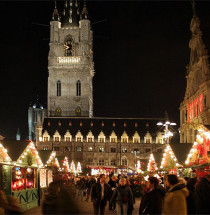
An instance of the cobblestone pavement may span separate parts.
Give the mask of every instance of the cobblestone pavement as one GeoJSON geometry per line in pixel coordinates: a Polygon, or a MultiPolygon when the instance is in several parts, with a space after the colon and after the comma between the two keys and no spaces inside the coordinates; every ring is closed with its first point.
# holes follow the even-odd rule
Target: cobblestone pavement
{"type": "MultiPolygon", "coordinates": [[[[79,207],[81,211],[81,214],[86,214],[84,215],[93,214],[93,207],[92,202],[89,201],[89,202],[77,200],[77,202],[76,202],[79,207]]],[[[26,215],[42,215],[41,206],[34,208],[27,211],[26,210],[26,215]]],[[[141,200],[137,198],[134,207],[133,215],[137,215],[138,213],[140,201],[141,200]]],[[[105,210],[105,215],[111,214],[115,215],[115,212],[111,211],[109,211],[108,206],[107,206],[105,210]]]]}

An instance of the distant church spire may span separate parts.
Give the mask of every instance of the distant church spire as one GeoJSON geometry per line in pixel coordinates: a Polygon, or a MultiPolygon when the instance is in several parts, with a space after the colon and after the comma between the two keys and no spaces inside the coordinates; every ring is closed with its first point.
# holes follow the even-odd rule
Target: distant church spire
{"type": "Polygon", "coordinates": [[[89,19],[88,12],[86,5],[86,0],[84,0],[84,4],[83,9],[81,15],[81,19],[89,19]]]}
{"type": "Polygon", "coordinates": [[[20,132],[19,127],[16,134],[16,140],[18,140],[19,142],[20,138],[20,132]]]}
{"type": "Polygon", "coordinates": [[[55,7],[53,12],[52,19],[54,21],[60,21],[60,17],[57,9],[57,4],[55,0],[55,7]]]}
{"type": "Polygon", "coordinates": [[[68,0],[70,1],[65,1],[64,6],[63,12],[62,15],[63,15],[62,24],[63,27],[78,27],[79,25],[79,17],[80,13],[79,10],[79,5],[77,0],[68,0]]]}
{"type": "Polygon", "coordinates": [[[193,17],[196,17],[197,16],[196,11],[196,5],[195,0],[192,0],[192,7],[193,13],[193,17]]]}

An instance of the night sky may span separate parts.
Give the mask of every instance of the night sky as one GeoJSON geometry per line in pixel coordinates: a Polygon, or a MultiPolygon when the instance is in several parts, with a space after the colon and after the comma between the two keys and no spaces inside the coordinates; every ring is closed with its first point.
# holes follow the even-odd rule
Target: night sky
{"type": "MultiPolygon", "coordinates": [[[[95,75],[93,80],[94,98],[94,116],[125,117],[164,117],[164,113],[167,109],[169,118],[179,124],[179,104],[183,100],[186,86],[186,66],[189,62],[190,50],[188,46],[191,37],[190,26],[192,15],[191,1],[137,1],[133,2],[127,1],[88,1],[87,5],[94,35],[94,49],[95,75]]],[[[0,23],[1,27],[0,40],[0,73],[1,77],[0,92],[0,134],[9,137],[14,137],[19,126],[23,139],[27,138],[28,131],[27,118],[29,104],[39,96],[41,102],[46,108],[47,98],[47,90],[49,38],[50,30],[49,26],[54,6],[54,1],[0,1],[0,23]]],[[[210,50],[210,2],[197,1],[196,10],[201,22],[201,29],[203,33],[203,38],[208,50],[210,50]]],[[[63,8],[63,2],[58,2],[58,9],[63,8]]]]}

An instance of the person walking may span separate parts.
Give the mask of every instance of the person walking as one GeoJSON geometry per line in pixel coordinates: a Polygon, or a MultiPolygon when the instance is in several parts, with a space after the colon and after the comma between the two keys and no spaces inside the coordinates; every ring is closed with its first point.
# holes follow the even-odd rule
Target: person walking
{"type": "Polygon", "coordinates": [[[164,195],[164,193],[162,189],[159,189],[159,182],[157,178],[155,177],[149,177],[148,180],[147,187],[148,191],[143,197],[140,204],[139,211],[139,215],[148,214],[150,215],[153,214],[161,215],[162,211],[162,206],[164,195]]]}
{"type": "Polygon", "coordinates": [[[116,206],[116,203],[115,202],[111,204],[111,198],[115,189],[116,189],[117,179],[115,176],[112,176],[109,181],[108,183],[111,189],[110,188],[110,193],[109,206],[109,210],[115,210],[116,206]]]}
{"type": "Polygon", "coordinates": [[[107,201],[109,197],[110,188],[108,184],[106,183],[105,182],[106,179],[105,174],[101,174],[97,183],[93,184],[91,192],[91,200],[93,203],[94,211],[94,215],[98,215],[100,210],[100,215],[104,215],[105,207],[107,203],[107,201]]]}
{"type": "Polygon", "coordinates": [[[85,201],[87,201],[88,203],[90,195],[91,191],[91,189],[94,183],[96,183],[96,180],[92,177],[91,177],[87,180],[86,185],[86,187],[87,193],[85,201]]]}
{"type": "Polygon", "coordinates": [[[189,192],[184,184],[180,184],[178,179],[176,175],[170,174],[169,176],[168,174],[166,181],[167,185],[169,188],[167,192],[165,197],[164,202],[163,214],[166,215],[187,215],[187,207],[186,198],[189,194],[189,192]]]}
{"type": "Polygon", "coordinates": [[[119,181],[119,185],[115,190],[113,194],[111,199],[111,203],[115,202],[116,200],[116,209],[117,215],[122,215],[120,214],[127,215],[128,209],[128,205],[131,208],[133,205],[133,195],[131,189],[127,184],[127,179],[125,178],[121,178],[119,181]]]}
{"type": "Polygon", "coordinates": [[[81,199],[82,202],[83,200],[83,192],[85,188],[85,183],[83,178],[80,178],[76,183],[76,200],[79,196],[81,199]]]}
{"type": "Polygon", "coordinates": [[[192,178],[188,179],[187,184],[187,186],[186,186],[189,192],[189,196],[187,198],[187,213],[188,215],[191,214],[191,215],[196,214],[196,209],[195,202],[194,193],[197,182],[197,178],[195,177],[196,178],[192,178]]]}
{"type": "Polygon", "coordinates": [[[210,173],[203,178],[202,177],[200,181],[197,185],[195,189],[195,199],[197,214],[210,214],[210,181],[210,173]]]}

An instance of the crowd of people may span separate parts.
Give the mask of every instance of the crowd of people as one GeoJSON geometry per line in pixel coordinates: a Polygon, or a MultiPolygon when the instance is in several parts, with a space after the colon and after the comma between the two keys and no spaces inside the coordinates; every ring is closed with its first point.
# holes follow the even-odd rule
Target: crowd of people
{"type": "MultiPolygon", "coordinates": [[[[141,199],[140,205],[135,205],[135,207],[139,207],[139,215],[148,214],[178,215],[197,214],[210,214],[210,177],[209,173],[206,177],[200,179],[196,178],[178,178],[176,175],[168,174],[163,187],[158,178],[152,176],[148,178],[146,185],[146,189],[145,193],[141,199]]],[[[131,215],[133,212],[135,200],[135,186],[133,181],[131,178],[122,176],[106,176],[102,174],[97,178],[94,176],[89,176],[88,178],[82,177],[73,181],[76,189],[74,193],[76,199],[83,201],[91,201],[93,205],[94,215],[103,215],[107,204],[108,204],[107,209],[112,210],[115,215],[131,215]]],[[[69,211],[69,214],[79,214],[79,208],[73,204],[74,211],[69,211]]],[[[50,212],[45,210],[46,204],[46,200],[44,200],[43,207],[43,214],[49,214],[50,212]]],[[[49,207],[52,213],[55,214],[56,206],[54,207],[49,207]]],[[[59,188],[55,191],[59,193],[59,188]]]]}
{"type": "MultiPolygon", "coordinates": [[[[138,214],[141,215],[145,214],[150,215],[154,214],[173,215],[202,214],[210,214],[210,174],[209,174],[202,178],[178,178],[175,174],[170,174],[166,176],[164,185],[160,183],[158,178],[150,176],[146,182],[146,190],[140,201],[140,205],[135,204],[135,185],[133,179],[128,177],[122,176],[117,177],[113,175],[107,176],[102,174],[97,177],[93,176],[86,177],[82,176],[78,178],[72,177],[70,183],[67,184],[60,180],[51,182],[41,204],[43,214],[81,214],[81,210],[80,205],[82,201],[92,202],[94,213],[94,215],[103,215],[106,208],[113,212],[113,214],[120,215],[132,215],[134,208],[139,208],[138,214]]],[[[6,197],[3,191],[0,189],[0,214],[24,214],[14,197],[6,197]]]]}

